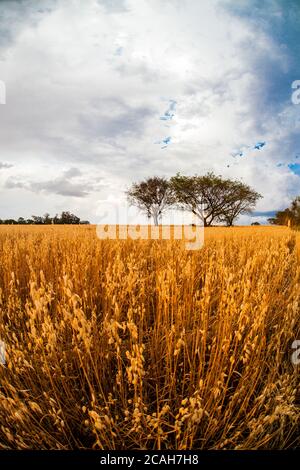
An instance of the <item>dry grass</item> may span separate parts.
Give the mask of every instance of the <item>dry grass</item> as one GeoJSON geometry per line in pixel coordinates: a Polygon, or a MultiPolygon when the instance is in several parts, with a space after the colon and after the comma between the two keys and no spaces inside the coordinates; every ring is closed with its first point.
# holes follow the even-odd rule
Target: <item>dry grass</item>
{"type": "Polygon", "coordinates": [[[85,448],[108,449],[251,449],[296,447],[299,443],[299,371],[290,361],[292,340],[300,339],[299,268],[300,234],[294,235],[287,229],[266,228],[206,229],[206,245],[202,250],[188,252],[181,241],[99,241],[93,227],[4,227],[0,228],[0,338],[7,344],[7,364],[0,367],[0,449],[64,449],[85,448]]]}

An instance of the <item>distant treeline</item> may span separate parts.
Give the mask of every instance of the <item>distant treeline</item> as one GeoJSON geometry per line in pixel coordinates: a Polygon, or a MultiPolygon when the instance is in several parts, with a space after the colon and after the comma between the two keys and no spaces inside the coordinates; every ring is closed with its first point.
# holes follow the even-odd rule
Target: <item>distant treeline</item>
{"type": "Polygon", "coordinates": [[[286,210],[278,211],[276,214],[274,218],[272,218],[268,219],[269,223],[273,224],[274,225],[285,225],[293,227],[300,227],[300,196],[297,196],[292,202],[289,208],[284,209],[286,210]]]}
{"type": "Polygon", "coordinates": [[[80,224],[89,224],[89,221],[84,221],[75,215],[69,212],[65,211],[60,215],[56,214],[53,218],[47,213],[42,216],[38,216],[32,215],[31,218],[27,219],[20,217],[17,220],[13,219],[8,219],[0,220],[0,224],[21,225],[34,225],[67,224],[77,225],[80,224]]]}

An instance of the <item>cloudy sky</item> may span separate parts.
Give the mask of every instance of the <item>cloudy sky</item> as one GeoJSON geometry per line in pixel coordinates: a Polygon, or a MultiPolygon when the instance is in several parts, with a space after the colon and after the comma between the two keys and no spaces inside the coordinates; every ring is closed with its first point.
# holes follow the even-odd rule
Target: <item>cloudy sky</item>
{"type": "MultiPolygon", "coordinates": [[[[292,83],[300,78],[300,2],[296,0],[44,0],[1,0],[0,8],[0,218],[17,217],[48,212],[52,215],[63,210],[69,210],[93,222],[99,221],[99,207],[104,204],[122,204],[123,193],[130,183],[151,175],[200,174],[210,170],[222,175],[241,179],[264,195],[257,207],[258,215],[286,207],[293,197],[300,194],[300,106],[297,99],[292,100],[292,83]]],[[[240,223],[266,219],[242,217],[240,223]]]]}

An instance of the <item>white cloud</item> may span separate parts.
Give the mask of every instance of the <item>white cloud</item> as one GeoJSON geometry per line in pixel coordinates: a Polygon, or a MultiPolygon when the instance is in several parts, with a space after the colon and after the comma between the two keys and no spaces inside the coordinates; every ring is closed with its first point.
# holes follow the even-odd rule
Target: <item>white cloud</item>
{"type": "MultiPolygon", "coordinates": [[[[6,161],[14,162],[14,170],[7,181],[2,178],[1,198],[8,200],[7,208],[2,207],[3,217],[29,214],[24,204],[16,202],[16,197],[24,197],[31,210],[55,212],[61,209],[81,210],[83,217],[94,221],[97,210],[97,200],[114,193],[117,200],[131,181],[153,174],[200,173],[211,169],[218,173],[242,178],[266,196],[259,205],[259,210],[271,210],[287,203],[297,177],[275,166],[277,161],[283,158],[282,139],[289,139],[291,128],[280,116],[271,116],[267,109],[260,110],[259,102],[267,83],[264,75],[259,74],[255,66],[266,58],[282,70],[288,69],[288,60],[283,50],[261,30],[256,30],[251,23],[229,14],[219,1],[101,0],[58,0],[54,2],[47,0],[43,12],[38,12],[34,2],[28,2],[29,8],[21,21],[15,3],[13,9],[8,2],[2,8],[13,11],[18,20],[12,22],[10,34],[2,42],[1,78],[7,85],[7,105],[0,107],[0,147],[6,161]],[[243,144],[250,145],[261,139],[268,142],[262,151],[252,151],[235,166],[230,155],[233,149],[243,144]],[[158,119],[168,107],[169,100],[177,100],[175,117],[166,123],[158,119]],[[76,167],[85,175],[71,181],[62,173],[69,167],[76,167]],[[171,135],[171,143],[166,150],[153,143],[171,135]],[[95,180],[107,182],[100,185],[94,184],[95,180]],[[42,192],[37,200],[35,192],[42,192]],[[50,174],[45,179],[45,168],[50,174]]],[[[289,103],[281,111],[290,113],[289,103]]]]}

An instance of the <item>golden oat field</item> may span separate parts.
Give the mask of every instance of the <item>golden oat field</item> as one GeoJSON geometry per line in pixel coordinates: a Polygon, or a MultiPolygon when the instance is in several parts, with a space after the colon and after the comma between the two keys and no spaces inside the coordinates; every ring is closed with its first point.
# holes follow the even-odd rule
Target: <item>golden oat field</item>
{"type": "Polygon", "coordinates": [[[0,449],[278,449],[299,447],[299,368],[291,360],[293,340],[300,339],[300,234],[285,228],[265,227],[205,228],[205,245],[201,250],[187,251],[182,241],[98,240],[94,226],[54,226],[44,227],[0,226],[0,338],[6,347],[6,364],[0,366],[0,449]]]}

